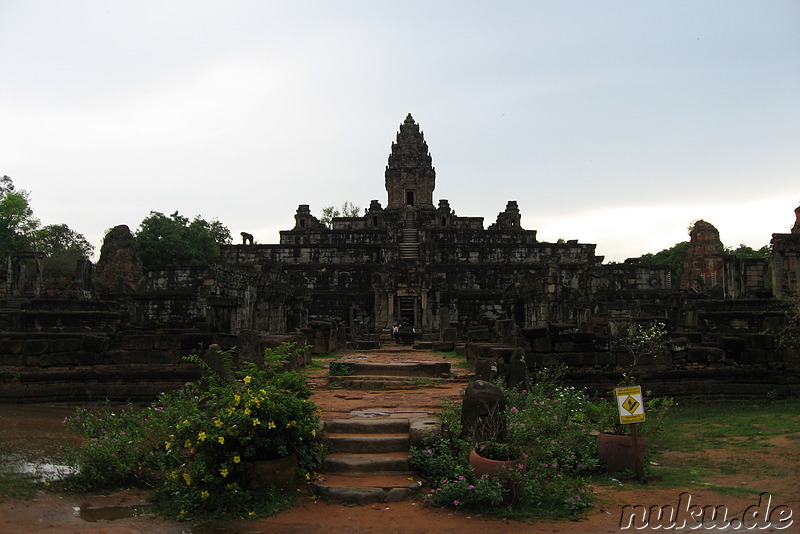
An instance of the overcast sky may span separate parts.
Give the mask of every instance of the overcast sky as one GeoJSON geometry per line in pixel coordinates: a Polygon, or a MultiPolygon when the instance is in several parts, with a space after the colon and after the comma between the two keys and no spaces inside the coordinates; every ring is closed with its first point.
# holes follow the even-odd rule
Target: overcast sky
{"type": "Polygon", "coordinates": [[[447,198],[458,216],[483,216],[488,227],[510,199],[519,201],[523,228],[538,230],[539,241],[570,239],[597,244],[597,254],[614,261],[658,251],[687,239],[687,226],[699,218],[716,225],[725,246],[768,244],[772,234],[789,232],[800,197],[800,3],[796,1],[483,1],[86,1],[1,0],[0,9],[0,171],[30,193],[34,211],[44,224],[66,223],[99,247],[106,229],[123,223],[135,230],[151,210],[220,220],[234,235],[247,230],[261,243],[277,243],[279,230],[293,228],[296,206],[307,203],[317,216],[325,206],[351,201],[365,209],[374,198],[386,206],[384,170],[398,127],[410,112],[423,129],[437,173],[434,201],[447,198]]]}

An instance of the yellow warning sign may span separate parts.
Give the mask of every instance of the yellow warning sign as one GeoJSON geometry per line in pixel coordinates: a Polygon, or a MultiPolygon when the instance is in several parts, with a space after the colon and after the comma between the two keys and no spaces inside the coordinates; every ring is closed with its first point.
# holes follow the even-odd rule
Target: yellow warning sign
{"type": "Polygon", "coordinates": [[[622,407],[630,413],[628,414],[634,414],[636,408],[640,406],[641,403],[635,399],[631,396],[628,396],[626,400],[622,403],[622,407]]]}
{"type": "Polygon", "coordinates": [[[621,424],[626,424],[644,422],[645,418],[644,409],[641,390],[641,386],[629,386],[631,387],[615,388],[615,395],[621,424]]]}

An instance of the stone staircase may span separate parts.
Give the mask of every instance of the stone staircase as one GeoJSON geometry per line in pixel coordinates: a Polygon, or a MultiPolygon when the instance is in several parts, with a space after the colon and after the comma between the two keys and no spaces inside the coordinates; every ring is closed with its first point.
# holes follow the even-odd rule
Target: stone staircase
{"type": "Polygon", "coordinates": [[[408,418],[335,419],[326,423],[326,441],[331,451],[323,461],[321,479],[314,483],[315,490],[322,497],[332,501],[356,504],[399,501],[410,498],[422,485],[418,478],[411,472],[409,464],[410,423],[408,418]]]}
{"type": "MultiPolygon", "coordinates": [[[[422,485],[421,479],[410,470],[409,451],[411,446],[419,443],[428,431],[440,428],[440,421],[421,412],[414,417],[392,416],[392,409],[372,408],[368,414],[351,414],[347,417],[330,420],[325,423],[326,443],[330,451],[323,461],[320,478],[313,485],[318,495],[330,501],[357,504],[398,501],[411,498],[422,485]]],[[[331,363],[346,367],[351,372],[346,376],[328,376],[328,387],[357,390],[414,388],[444,382],[450,374],[450,362],[387,362],[377,363],[343,358],[331,363]]]]}
{"type": "Polygon", "coordinates": [[[394,389],[440,383],[448,378],[451,368],[450,363],[440,362],[376,363],[341,360],[335,363],[348,374],[328,377],[328,386],[349,389],[394,389]]]}
{"type": "Polygon", "coordinates": [[[404,227],[401,231],[401,237],[399,245],[399,258],[401,259],[418,261],[419,257],[419,234],[417,228],[415,215],[411,212],[406,214],[404,227]]]}

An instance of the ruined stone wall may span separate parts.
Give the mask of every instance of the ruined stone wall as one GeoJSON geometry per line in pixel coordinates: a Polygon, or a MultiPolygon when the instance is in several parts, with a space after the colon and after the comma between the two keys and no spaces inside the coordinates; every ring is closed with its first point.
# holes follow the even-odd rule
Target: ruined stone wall
{"type": "MultiPolygon", "coordinates": [[[[735,331],[714,334],[691,332],[673,334],[668,349],[653,355],[640,357],[634,371],[638,383],[654,395],[747,398],[776,394],[782,396],[800,396],[800,355],[797,351],[777,350],[773,335],[752,332],[742,327],[735,331]]],[[[465,346],[465,352],[478,373],[492,373],[491,369],[499,369],[501,375],[507,371],[517,344],[523,347],[529,375],[545,367],[567,366],[566,383],[579,387],[587,387],[593,395],[606,396],[620,382],[622,375],[633,363],[630,353],[610,351],[609,337],[580,331],[570,325],[553,324],[546,327],[530,327],[522,329],[515,345],[486,342],[471,342],[465,346]]],[[[489,374],[484,379],[495,378],[489,374]]]]}

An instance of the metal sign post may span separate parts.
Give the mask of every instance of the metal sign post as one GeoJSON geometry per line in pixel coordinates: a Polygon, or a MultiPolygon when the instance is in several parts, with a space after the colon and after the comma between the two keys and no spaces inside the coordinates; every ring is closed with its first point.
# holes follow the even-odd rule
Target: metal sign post
{"type": "Polygon", "coordinates": [[[614,392],[621,424],[631,424],[631,437],[636,479],[641,482],[646,482],[644,475],[643,464],[638,445],[638,437],[637,424],[645,421],[644,405],[640,386],[628,386],[630,387],[615,388],[614,392]]]}

